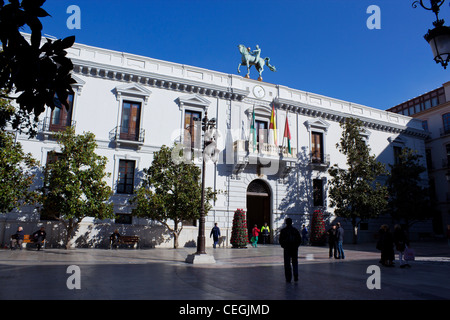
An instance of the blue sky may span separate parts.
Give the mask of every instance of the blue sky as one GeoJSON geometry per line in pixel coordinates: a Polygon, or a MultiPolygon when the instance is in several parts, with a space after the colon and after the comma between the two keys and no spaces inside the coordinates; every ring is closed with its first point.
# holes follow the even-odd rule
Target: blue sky
{"type": "MultiPolygon", "coordinates": [[[[385,109],[438,87],[449,80],[450,68],[445,69],[433,61],[430,47],[423,38],[435,19],[434,14],[421,8],[412,8],[412,0],[213,0],[47,0],[43,6],[51,16],[42,19],[45,33],[61,38],[75,34],[77,42],[85,44],[218,71],[237,75],[237,66],[241,60],[237,45],[243,44],[254,49],[256,43],[261,47],[261,57],[270,57],[271,64],[276,65],[277,73],[265,68],[263,75],[264,81],[373,107],[380,109],[385,109]],[[381,29],[369,29],[366,24],[372,13],[365,13],[371,4],[380,7],[381,29]],[[81,12],[80,29],[69,29],[66,22],[71,16],[66,9],[71,5],[77,5],[81,12]]],[[[450,25],[450,7],[448,1],[441,7],[440,18],[446,19],[446,25],[450,25]]],[[[251,78],[257,79],[257,71],[252,67],[251,78]]],[[[241,67],[241,75],[245,75],[245,68],[241,67]]]]}

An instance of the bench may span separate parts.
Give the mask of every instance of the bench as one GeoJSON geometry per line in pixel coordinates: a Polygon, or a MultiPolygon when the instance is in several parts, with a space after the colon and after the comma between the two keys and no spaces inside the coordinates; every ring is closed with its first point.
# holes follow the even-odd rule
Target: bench
{"type": "MultiPolygon", "coordinates": [[[[24,238],[22,244],[35,243],[35,242],[32,235],[26,234],[25,233],[24,238]]],[[[42,244],[42,248],[45,248],[46,241],[45,239],[41,242],[42,244]]]]}
{"type": "MultiPolygon", "coordinates": [[[[139,248],[140,237],[138,236],[120,236],[119,241],[119,247],[120,245],[120,244],[129,245],[133,245],[134,248],[139,248]]],[[[110,250],[112,247],[112,242],[110,239],[110,250]]]]}

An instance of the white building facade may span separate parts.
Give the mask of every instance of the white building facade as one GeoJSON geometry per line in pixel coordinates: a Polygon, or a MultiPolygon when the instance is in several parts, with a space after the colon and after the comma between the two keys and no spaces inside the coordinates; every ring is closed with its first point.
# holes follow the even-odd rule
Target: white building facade
{"type": "MultiPolygon", "coordinates": [[[[208,234],[215,221],[219,224],[225,245],[229,243],[234,212],[238,207],[247,211],[248,226],[268,224],[272,231],[272,241],[276,243],[278,232],[287,216],[291,217],[296,227],[309,224],[314,209],[322,208],[329,222],[334,219],[327,195],[329,177],[327,170],[333,163],[345,168],[346,159],[336,148],[342,133],[340,122],[349,117],[360,118],[364,124],[364,135],[371,150],[386,165],[394,162],[394,146],[408,147],[425,156],[425,139],[427,135],[419,121],[409,117],[279,85],[261,82],[235,75],[78,44],[68,50],[74,65],[73,76],[76,80],[71,111],[47,110],[42,116],[39,135],[34,139],[19,135],[16,140],[44,166],[50,151],[58,151],[59,147],[54,138],[54,133],[69,125],[75,127],[76,133],[91,132],[95,134],[98,146],[97,153],[108,158],[107,171],[111,173],[108,182],[114,193],[112,197],[116,219],[99,221],[85,217],[74,242],[79,246],[103,247],[114,229],[125,235],[140,235],[142,247],[172,247],[172,241],[157,222],[132,216],[132,207],[127,203],[139,183],[142,170],[150,166],[155,152],[163,145],[172,146],[176,141],[185,143],[189,132],[192,136],[192,147],[198,150],[200,130],[196,122],[207,114],[208,118],[215,118],[219,135],[218,147],[221,152],[217,164],[208,163],[206,167],[206,186],[218,192],[218,196],[206,218],[207,246],[212,244],[208,234]],[[272,111],[274,109],[277,138],[276,144],[270,140],[268,133],[272,111]],[[286,121],[289,125],[291,153],[283,139],[286,121]],[[250,133],[254,115],[256,143],[250,133]]],[[[0,216],[0,239],[4,244],[20,224],[28,234],[42,225],[46,227],[50,244],[57,245],[62,242],[61,227],[56,222],[44,220],[34,206],[0,216]]],[[[179,242],[181,246],[195,245],[198,230],[194,223],[184,227],[179,242]]],[[[372,240],[379,227],[380,222],[374,222],[359,233],[360,241],[372,240]]]]}

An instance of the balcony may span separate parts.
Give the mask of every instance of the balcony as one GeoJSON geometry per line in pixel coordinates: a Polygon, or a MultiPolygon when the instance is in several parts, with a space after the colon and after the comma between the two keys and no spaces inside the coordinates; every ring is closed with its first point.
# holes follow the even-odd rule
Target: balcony
{"type": "Polygon", "coordinates": [[[260,167],[271,166],[278,163],[278,167],[271,167],[271,169],[278,169],[277,173],[280,178],[284,178],[296,166],[297,158],[297,152],[296,148],[291,148],[291,153],[288,152],[288,148],[266,143],[256,143],[254,146],[249,140],[235,140],[233,147],[234,155],[233,174],[238,175],[249,165],[256,165],[260,167]]]}
{"type": "Polygon", "coordinates": [[[138,130],[134,130],[137,132],[131,133],[128,129],[121,126],[117,126],[109,132],[109,139],[112,141],[118,146],[124,145],[137,147],[139,149],[144,143],[145,133],[145,129],[138,130]]]}
{"type": "Polygon", "coordinates": [[[40,130],[44,137],[44,138],[48,139],[49,137],[54,135],[55,133],[64,131],[69,127],[75,127],[76,123],[76,121],[67,119],[61,119],[63,120],[58,119],[57,121],[52,121],[52,117],[45,117],[43,121],[40,124],[40,130]]]}
{"type": "Polygon", "coordinates": [[[330,166],[330,155],[328,154],[316,155],[312,153],[310,156],[309,166],[313,168],[311,169],[320,170],[325,170],[329,168],[330,166]]]}

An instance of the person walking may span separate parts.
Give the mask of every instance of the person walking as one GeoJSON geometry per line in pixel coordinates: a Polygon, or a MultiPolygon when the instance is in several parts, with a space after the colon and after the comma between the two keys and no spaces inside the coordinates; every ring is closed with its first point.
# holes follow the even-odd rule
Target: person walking
{"type": "Polygon", "coordinates": [[[409,246],[409,242],[408,240],[405,232],[399,224],[394,225],[393,241],[394,240],[395,247],[398,252],[399,258],[400,268],[410,267],[409,263],[408,262],[404,260],[404,255],[405,249],[409,246]]]}
{"type": "Polygon", "coordinates": [[[40,251],[42,244],[46,237],[46,232],[44,227],[42,226],[41,228],[33,233],[33,241],[36,242],[37,250],[40,251]]]}
{"type": "Polygon", "coordinates": [[[336,230],[336,235],[337,247],[338,255],[337,259],[345,259],[345,256],[343,248],[344,234],[344,230],[342,227],[340,222],[339,221],[336,225],[337,231],[336,230]]]}
{"type": "Polygon", "coordinates": [[[261,229],[261,231],[263,238],[263,244],[269,243],[270,229],[266,222],[264,225],[261,229]]]}
{"type": "Polygon", "coordinates": [[[329,258],[332,258],[334,255],[334,258],[337,258],[337,252],[336,237],[337,229],[336,231],[336,226],[334,223],[329,230],[327,232],[329,248],[329,258]]]}
{"type": "Polygon", "coordinates": [[[394,267],[394,263],[393,263],[395,258],[394,247],[394,239],[392,234],[389,229],[388,225],[385,224],[381,226],[382,233],[381,231],[380,236],[380,241],[381,259],[381,263],[385,266],[390,267],[394,267]]]}
{"type": "Polygon", "coordinates": [[[288,217],[285,221],[286,227],[281,230],[279,240],[280,245],[284,249],[283,253],[284,263],[285,278],[287,283],[291,282],[293,276],[295,282],[299,281],[298,280],[298,248],[301,243],[301,237],[299,232],[296,228],[292,226],[292,219],[288,217]]]}
{"type": "Polygon", "coordinates": [[[210,238],[212,235],[213,239],[213,248],[216,248],[216,246],[218,243],[220,235],[220,230],[218,226],[218,223],[216,222],[210,233],[210,238]]]}
{"type": "Polygon", "coordinates": [[[303,245],[307,245],[308,237],[308,231],[305,225],[303,223],[301,234],[301,240],[303,245]]]}
{"type": "Polygon", "coordinates": [[[260,231],[260,229],[258,229],[256,224],[255,224],[252,230],[252,239],[251,237],[252,246],[256,248],[257,246],[258,239],[260,231]]]}

